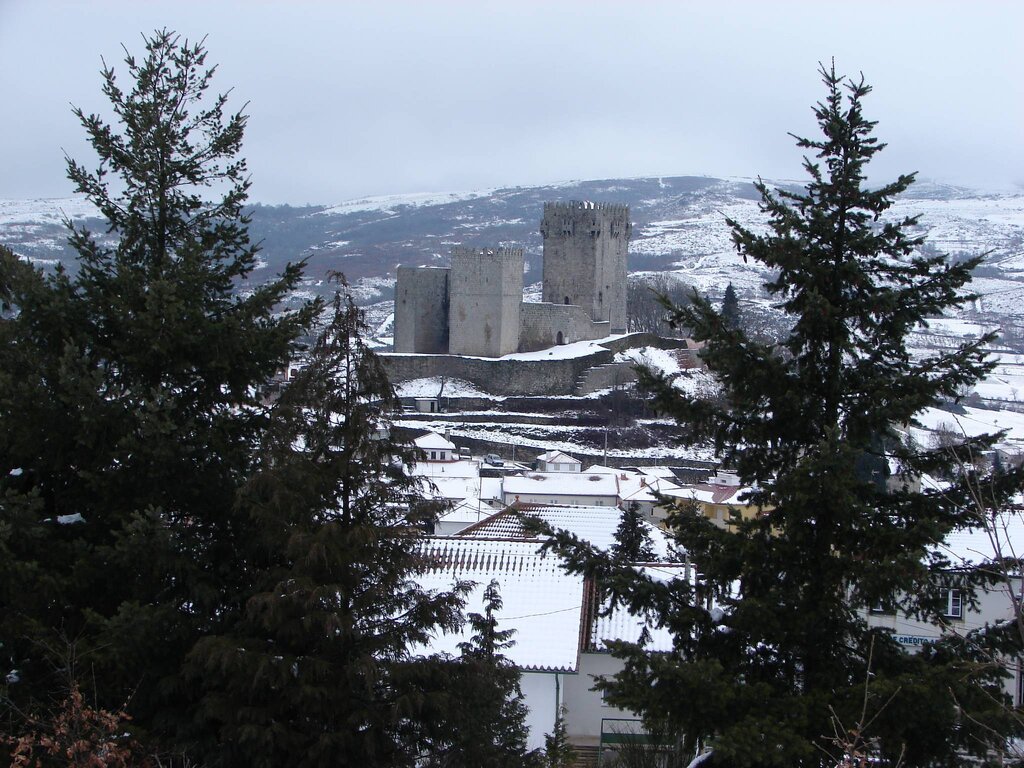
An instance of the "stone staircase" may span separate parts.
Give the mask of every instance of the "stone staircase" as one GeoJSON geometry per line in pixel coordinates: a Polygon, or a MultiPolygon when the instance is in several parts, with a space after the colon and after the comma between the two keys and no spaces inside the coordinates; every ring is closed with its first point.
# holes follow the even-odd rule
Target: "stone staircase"
{"type": "Polygon", "coordinates": [[[601,390],[632,383],[638,378],[631,362],[613,362],[595,366],[587,369],[577,378],[574,391],[574,395],[581,396],[601,390]]]}

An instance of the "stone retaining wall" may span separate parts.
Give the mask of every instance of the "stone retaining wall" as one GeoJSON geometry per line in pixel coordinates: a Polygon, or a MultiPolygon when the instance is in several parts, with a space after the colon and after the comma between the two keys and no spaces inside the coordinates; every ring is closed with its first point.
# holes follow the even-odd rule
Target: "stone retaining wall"
{"type": "Polygon", "coordinates": [[[441,355],[380,353],[380,357],[390,380],[394,383],[416,379],[442,376],[465,380],[494,395],[570,395],[575,393],[577,384],[583,374],[591,368],[613,362],[614,353],[635,347],[652,346],[663,348],[685,348],[686,340],[664,338],[648,333],[638,333],[601,343],[592,353],[574,358],[560,358],[525,360],[500,358],[496,359],[441,355]]]}

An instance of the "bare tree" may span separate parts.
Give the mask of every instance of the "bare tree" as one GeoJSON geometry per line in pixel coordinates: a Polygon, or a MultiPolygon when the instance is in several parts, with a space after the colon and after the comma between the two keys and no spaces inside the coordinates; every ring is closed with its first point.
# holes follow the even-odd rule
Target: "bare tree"
{"type": "Polygon", "coordinates": [[[627,287],[627,303],[628,329],[632,332],[648,332],[666,336],[680,336],[685,334],[685,329],[673,329],[667,321],[668,311],[663,303],[662,298],[666,299],[675,306],[684,306],[690,303],[694,288],[677,277],[667,273],[656,273],[630,276],[627,287]]]}

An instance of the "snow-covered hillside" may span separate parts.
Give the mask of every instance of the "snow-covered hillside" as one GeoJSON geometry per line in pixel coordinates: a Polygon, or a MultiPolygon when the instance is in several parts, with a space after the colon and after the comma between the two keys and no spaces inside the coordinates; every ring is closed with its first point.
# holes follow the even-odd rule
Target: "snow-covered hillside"
{"type": "MultiPolygon", "coordinates": [[[[629,203],[633,225],[629,264],[631,272],[670,272],[717,299],[731,281],[740,296],[741,308],[763,316],[773,312],[760,287],[769,275],[759,264],[744,262],[733,247],[727,218],[758,232],[766,224],[750,179],[719,179],[707,177],[661,177],[569,182],[539,187],[369,197],[318,207],[255,206],[251,234],[262,246],[260,266],[250,282],[268,279],[288,261],[307,259],[307,280],[292,300],[329,293],[334,285],[325,277],[329,271],[344,271],[359,301],[367,307],[371,326],[381,338],[393,334],[391,299],[395,269],[400,264],[444,266],[453,244],[482,247],[514,244],[526,249],[528,300],[538,300],[543,250],[538,228],[544,201],[588,200],[629,203]]],[[[912,338],[915,355],[928,355],[990,330],[1000,330],[1004,339],[992,350],[999,355],[999,368],[970,395],[971,406],[997,413],[989,422],[1012,426],[1008,441],[1024,446],[1024,432],[1010,416],[998,417],[1000,408],[1010,415],[1024,410],[1024,195],[1022,191],[983,192],[924,181],[916,184],[887,213],[887,219],[919,218],[915,232],[926,237],[926,248],[958,258],[987,254],[971,288],[979,295],[954,317],[936,319],[912,338]]],[[[44,268],[60,262],[74,270],[74,255],[66,246],[65,218],[86,223],[98,232],[104,231],[91,206],[79,197],[54,200],[0,200],[0,241],[44,268]]],[[[707,387],[707,382],[686,381],[680,385],[707,387]]],[[[793,189],[793,181],[779,185],[793,189]]]]}

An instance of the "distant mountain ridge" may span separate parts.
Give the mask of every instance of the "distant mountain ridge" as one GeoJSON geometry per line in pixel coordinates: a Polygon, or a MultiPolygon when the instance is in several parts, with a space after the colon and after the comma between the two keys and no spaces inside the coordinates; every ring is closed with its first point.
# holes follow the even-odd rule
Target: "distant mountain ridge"
{"type": "MultiPolygon", "coordinates": [[[[388,300],[397,265],[445,266],[452,246],[489,247],[514,244],[525,249],[527,264],[526,284],[539,281],[542,249],[539,227],[544,201],[580,200],[629,204],[633,225],[629,271],[672,271],[702,289],[718,296],[731,281],[742,296],[755,297],[767,275],[757,265],[744,263],[733,250],[727,216],[755,229],[764,223],[752,180],[684,176],[596,180],[479,191],[366,197],[329,206],[252,206],[251,236],[262,244],[261,267],[251,277],[255,283],[280,270],[286,262],[307,259],[307,281],[299,297],[328,291],[327,273],[343,271],[365,303],[388,300]]],[[[920,232],[928,237],[927,247],[957,256],[990,253],[973,286],[982,298],[970,309],[982,318],[1024,322],[1024,193],[987,193],[931,182],[918,182],[893,206],[893,217],[921,215],[920,232]]],[[[81,198],[64,200],[0,201],[0,242],[39,264],[74,266],[74,254],[68,249],[62,221],[65,215],[102,233],[105,227],[81,198]]],[[[796,188],[795,181],[769,185],[796,188]]]]}

